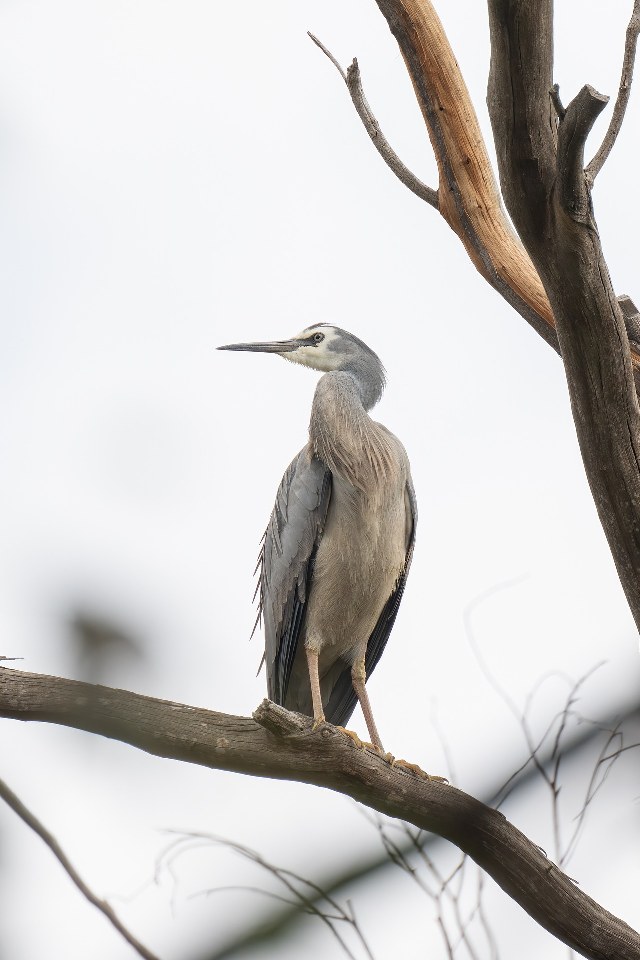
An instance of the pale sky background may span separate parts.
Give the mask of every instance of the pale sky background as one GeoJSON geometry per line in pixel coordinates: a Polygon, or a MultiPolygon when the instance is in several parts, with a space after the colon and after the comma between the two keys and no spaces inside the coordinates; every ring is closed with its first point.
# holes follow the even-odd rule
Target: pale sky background
{"type": "MultiPolygon", "coordinates": [[[[265,694],[259,637],[251,643],[253,567],[280,476],[304,441],[316,375],[272,357],[215,353],[220,342],[288,337],[311,322],[336,322],[365,339],[386,364],[389,386],[375,416],[400,436],[409,453],[421,510],[415,559],[394,633],[369,687],[384,745],[435,773],[448,772],[438,727],[454,760],[456,785],[480,795],[514,770],[525,756],[521,730],[477,666],[463,619],[472,601],[493,590],[471,615],[475,639],[489,668],[520,708],[540,677],[555,670],[576,678],[606,660],[586,686],[579,709],[593,720],[623,709],[639,691],[638,640],[584,479],[560,360],[480,278],[444,221],[392,177],[365,136],[339,75],[305,34],[313,30],[345,66],[357,54],[368,98],[388,138],[407,164],[435,187],[435,162],[397,46],[372,0],[224,4],[159,0],[0,0],[0,493],[0,654],[23,657],[26,670],[80,677],[67,623],[78,608],[106,617],[137,638],[141,656],[110,660],[103,683],[247,716],[265,694]]],[[[164,829],[202,830],[247,844],[277,864],[319,881],[380,844],[375,830],[351,800],[306,786],[255,780],[153,758],[120,744],[57,728],[5,721],[0,724],[0,774],[55,834],[83,876],[163,960],[185,960],[255,921],[271,904],[251,892],[196,896],[217,886],[264,884],[243,860],[217,847],[185,855],[154,884],[155,861],[169,841],[164,829]]],[[[129,960],[134,953],[71,885],[47,849],[6,808],[0,808],[0,957],[4,960],[129,960]]],[[[640,782],[632,752],[598,797],[570,872],[585,891],[638,927],[640,782]]],[[[630,2],[558,1],[555,77],[567,102],[585,81],[615,96],[630,2]]],[[[637,300],[637,153],[640,140],[640,102],[636,91],[622,135],[595,188],[596,213],[616,290],[637,300]]],[[[430,903],[405,875],[393,872],[353,894],[356,913],[377,959],[445,956],[430,903]]],[[[438,4],[487,136],[488,27],[484,3],[438,4]]],[[[504,957],[565,957],[565,951],[488,882],[487,906],[504,957]]],[[[513,821],[552,854],[551,814],[543,791],[508,809],[513,821]]],[[[277,957],[331,958],[344,956],[320,923],[308,919],[277,957]]],[[[564,702],[567,686],[555,678],[543,686],[533,705],[538,731],[564,702]]],[[[584,771],[576,760],[568,770],[564,824],[569,832],[584,771]]],[[[592,156],[610,114],[606,111],[589,143],[592,156]]],[[[255,949],[242,960],[273,956],[255,949]]],[[[350,725],[364,732],[359,710],[350,725]]]]}

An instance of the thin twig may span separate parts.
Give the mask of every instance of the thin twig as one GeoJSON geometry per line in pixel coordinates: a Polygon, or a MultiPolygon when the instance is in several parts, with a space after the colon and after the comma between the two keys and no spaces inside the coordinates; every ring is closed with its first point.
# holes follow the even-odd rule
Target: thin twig
{"type": "Polygon", "coordinates": [[[622,70],[618,93],[610,123],[600,148],[584,170],[590,186],[593,186],[594,181],[608,157],[611,151],[620,131],[630,96],[638,37],[640,33],[640,0],[635,0],[632,16],[627,27],[622,70]]]}
{"type": "Polygon", "coordinates": [[[157,956],[150,951],[135,938],[121,922],[108,902],[96,896],[79,875],[61,848],[57,841],[32,812],[28,810],[3,780],[0,778],[0,796],[7,804],[45,843],[60,863],[72,881],[88,901],[96,907],[139,955],[147,960],[158,960],[157,956]]]}
{"type": "Polygon", "coordinates": [[[400,159],[390,145],[383,133],[366,99],[362,85],[359,67],[355,57],[346,73],[337,60],[315,35],[309,32],[309,36],[335,66],[345,82],[357,112],[373,144],[385,162],[400,181],[420,198],[438,210],[439,206],[437,191],[423,183],[400,159]]]}
{"type": "Polygon", "coordinates": [[[481,927],[485,935],[490,953],[490,960],[498,960],[499,953],[497,944],[486,915],[484,908],[483,894],[484,888],[484,880],[485,876],[482,870],[477,870],[477,877],[478,886],[477,899],[477,913],[481,927]]]}
{"type": "Polygon", "coordinates": [[[576,826],[562,856],[561,863],[567,865],[577,845],[579,837],[584,826],[586,816],[591,803],[606,781],[615,763],[620,757],[624,743],[623,734],[618,723],[613,729],[608,731],[608,737],[600,752],[586,789],[584,802],[580,811],[576,818],[576,826]],[[620,746],[611,754],[607,754],[610,747],[616,740],[620,746]]]}
{"type": "MultiPolygon", "coordinates": [[[[351,913],[346,910],[317,884],[288,869],[278,867],[268,861],[258,852],[242,844],[211,834],[188,831],[167,831],[178,834],[177,839],[171,843],[162,855],[156,869],[162,864],[167,864],[190,848],[203,846],[220,845],[236,852],[274,876],[285,888],[293,899],[281,898],[287,903],[297,902],[303,913],[315,916],[323,922],[337,941],[347,957],[356,960],[354,955],[336,927],[336,923],[345,923],[352,927],[366,955],[371,960],[375,959],[351,908],[351,913]],[[318,904],[327,903],[332,912],[328,912],[318,904]],[[309,895],[304,888],[310,891],[309,895]]],[[[251,887],[245,887],[249,891],[258,892],[272,896],[269,892],[251,887]]],[[[204,892],[208,894],[218,892],[220,888],[204,892]]]]}
{"type": "MultiPolygon", "coordinates": [[[[407,872],[433,902],[436,908],[436,918],[449,956],[453,957],[457,949],[461,944],[465,947],[470,960],[478,960],[477,952],[468,930],[477,915],[482,926],[486,925],[486,919],[482,916],[477,902],[472,908],[465,920],[463,916],[461,902],[466,876],[465,869],[470,861],[466,855],[462,855],[453,870],[446,876],[439,870],[434,861],[430,858],[420,837],[420,833],[415,833],[406,823],[400,826],[413,848],[413,852],[423,863],[437,884],[437,890],[432,890],[411,863],[407,854],[394,844],[389,837],[385,823],[381,820],[378,826],[383,843],[393,862],[407,872]],[[448,903],[453,914],[452,922],[453,929],[449,929],[443,906],[448,903]],[[457,878],[457,889],[454,888],[454,882],[457,878]]],[[[477,873],[482,872],[476,867],[477,873]]]]}

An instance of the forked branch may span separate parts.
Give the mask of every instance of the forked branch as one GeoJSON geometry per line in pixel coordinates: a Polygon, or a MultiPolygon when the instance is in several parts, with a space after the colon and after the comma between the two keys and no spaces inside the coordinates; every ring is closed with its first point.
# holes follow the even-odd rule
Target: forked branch
{"type": "Polygon", "coordinates": [[[552,303],[579,444],[592,494],[632,614],[640,629],[640,410],[638,406],[638,356],[630,346],[625,319],[613,289],[593,211],[588,181],[582,166],[585,138],[606,100],[586,85],[564,111],[554,93],[560,123],[553,118],[548,94],[553,84],[553,0],[525,3],[515,0],[489,0],[492,53],[488,100],[496,144],[502,187],[511,217],[525,243],[552,303]]]}
{"type": "MultiPolygon", "coordinates": [[[[316,38],[312,38],[339,70],[348,87],[357,110],[375,146],[396,175],[416,194],[436,208],[459,237],[475,267],[487,281],[555,350],[559,351],[555,320],[547,294],[532,262],[506,217],[473,105],[452,49],[430,0],[375,0],[399,45],[425,121],[439,170],[439,186],[437,192],[426,186],[398,159],[384,138],[362,92],[357,60],[346,73],[336,60],[316,38]]],[[[630,35],[636,25],[633,17],[627,36],[625,65],[631,55],[630,35]]],[[[640,372],[640,355],[632,349],[633,366],[640,372]]],[[[629,83],[629,69],[623,75],[629,83]]],[[[616,104],[615,117],[621,112],[616,104]]]]}
{"type": "MultiPolygon", "coordinates": [[[[558,347],[552,311],[540,280],[505,215],[472,102],[443,28],[429,0],[376,0],[397,40],[411,78],[433,148],[439,171],[439,189],[421,197],[437,209],[462,242],[475,267],[493,288],[557,351],[558,347]]],[[[350,90],[355,105],[376,147],[380,150],[374,116],[358,90],[361,83],[356,61],[346,74],[331,54],[318,43],[341,73],[350,90]]],[[[408,171],[408,187],[419,195],[415,175],[408,171]]]]}

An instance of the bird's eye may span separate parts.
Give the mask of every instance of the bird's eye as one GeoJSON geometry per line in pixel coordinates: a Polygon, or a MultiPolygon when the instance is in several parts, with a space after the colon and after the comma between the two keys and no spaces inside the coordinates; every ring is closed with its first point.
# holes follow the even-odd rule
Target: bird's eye
{"type": "Polygon", "coordinates": [[[321,343],[324,339],[324,334],[323,334],[319,332],[314,335],[313,336],[313,342],[317,344],[321,343]]]}

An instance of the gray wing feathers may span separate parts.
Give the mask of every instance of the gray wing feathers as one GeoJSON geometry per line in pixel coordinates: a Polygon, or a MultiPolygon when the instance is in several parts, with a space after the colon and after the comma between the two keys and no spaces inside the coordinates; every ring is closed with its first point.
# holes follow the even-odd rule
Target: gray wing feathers
{"type": "Polygon", "coordinates": [[[271,700],[283,704],[301,629],[316,547],[324,527],[331,492],[331,476],[328,468],[305,447],[294,459],[285,472],[277,493],[274,508],[265,534],[260,561],[260,608],[265,626],[265,653],[268,693],[271,700]]]}

